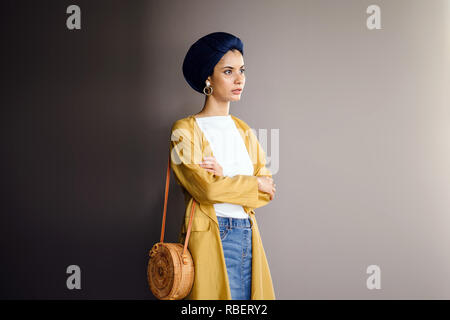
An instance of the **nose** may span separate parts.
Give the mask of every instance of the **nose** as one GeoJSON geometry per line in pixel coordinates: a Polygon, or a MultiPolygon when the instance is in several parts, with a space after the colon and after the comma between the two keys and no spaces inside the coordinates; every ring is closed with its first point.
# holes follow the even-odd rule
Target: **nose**
{"type": "Polygon", "coordinates": [[[236,78],[235,82],[239,83],[243,83],[244,79],[245,79],[245,75],[243,74],[238,74],[236,78]]]}

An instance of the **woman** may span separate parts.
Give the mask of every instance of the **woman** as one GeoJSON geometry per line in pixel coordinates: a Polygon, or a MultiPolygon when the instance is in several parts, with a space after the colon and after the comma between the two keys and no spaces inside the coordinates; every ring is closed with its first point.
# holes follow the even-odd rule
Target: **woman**
{"type": "Polygon", "coordinates": [[[230,101],[239,101],[245,84],[243,53],[243,45],[240,39],[228,33],[216,32],[202,37],[189,48],[183,63],[183,75],[193,89],[205,95],[205,104],[200,112],[177,121],[173,124],[170,148],[171,152],[171,165],[177,181],[182,187],[185,195],[186,211],[178,242],[184,243],[192,204],[196,200],[188,247],[193,258],[195,273],[193,288],[186,299],[219,299],[223,300],[236,299],[275,299],[270,271],[256,222],[254,209],[269,203],[274,198],[275,188],[270,172],[265,166],[265,154],[252,130],[245,122],[229,114],[230,101]]]}

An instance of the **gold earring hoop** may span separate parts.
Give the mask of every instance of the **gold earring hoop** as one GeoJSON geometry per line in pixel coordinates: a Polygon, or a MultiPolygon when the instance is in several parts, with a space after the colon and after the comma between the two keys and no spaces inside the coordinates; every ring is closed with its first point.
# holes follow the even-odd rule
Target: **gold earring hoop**
{"type": "Polygon", "coordinates": [[[213,88],[211,87],[209,82],[208,81],[207,86],[204,87],[203,92],[205,95],[210,96],[213,92],[213,88]],[[208,92],[205,92],[206,91],[208,92]]]}

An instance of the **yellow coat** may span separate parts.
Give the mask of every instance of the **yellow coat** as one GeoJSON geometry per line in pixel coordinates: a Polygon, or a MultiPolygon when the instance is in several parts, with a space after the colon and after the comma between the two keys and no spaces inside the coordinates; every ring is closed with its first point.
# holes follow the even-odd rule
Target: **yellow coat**
{"type": "Polygon", "coordinates": [[[252,234],[252,271],[251,300],[270,300],[275,298],[273,285],[269,267],[262,243],[255,215],[254,209],[270,203],[270,195],[258,190],[257,176],[272,176],[270,171],[266,167],[265,153],[258,141],[254,133],[246,123],[236,117],[231,116],[242,137],[254,167],[253,176],[245,175],[238,175],[231,177],[217,176],[198,165],[205,156],[214,156],[208,141],[197,124],[193,115],[176,121],[173,125],[170,145],[171,159],[171,166],[177,181],[182,187],[185,197],[186,209],[183,223],[179,235],[179,242],[184,243],[193,197],[197,203],[195,207],[188,248],[193,258],[195,275],[193,287],[186,299],[191,300],[231,300],[228,277],[219,230],[218,221],[213,204],[223,202],[243,205],[245,211],[253,221],[252,234]]]}

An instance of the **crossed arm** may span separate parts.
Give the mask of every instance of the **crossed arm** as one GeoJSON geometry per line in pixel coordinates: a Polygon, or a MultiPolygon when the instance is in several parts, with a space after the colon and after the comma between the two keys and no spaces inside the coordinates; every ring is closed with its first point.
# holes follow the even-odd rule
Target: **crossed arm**
{"type": "Polygon", "coordinates": [[[270,171],[265,167],[265,155],[252,131],[248,132],[251,145],[254,146],[257,153],[256,159],[255,172],[253,176],[247,175],[236,175],[232,177],[228,177],[218,174],[222,173],[212,159],[201,159],[202,155],[199,142],[195,143],[195,137],[192,130],[174,127],[172,129],[172,136],[170,145],[171,155],[171,166],[179,182],[198,202],[210,204],[219,203],[231,203],[246,206],[254,209],[266,205],[272,200],[275,189],[270,171]]]}

